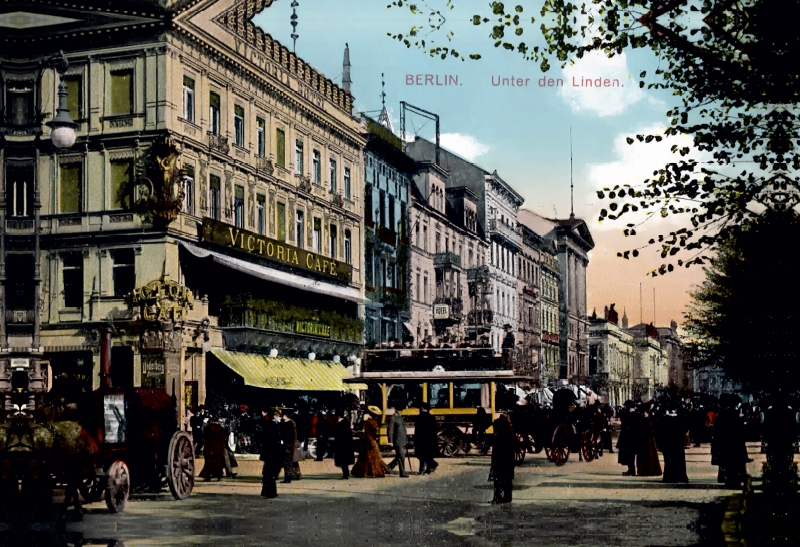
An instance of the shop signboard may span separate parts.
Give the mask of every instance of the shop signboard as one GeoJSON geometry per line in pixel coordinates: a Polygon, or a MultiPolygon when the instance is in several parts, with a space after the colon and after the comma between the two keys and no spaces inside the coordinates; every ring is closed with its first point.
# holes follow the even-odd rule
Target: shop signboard
{"type": "Polygon", "coordinates": [[[450,319],[450,309],[449,305],[445,304],[435,304],[433,307],[433,319],[450,319]]]}
{"type": "Polygon", "coordinates": [[[254,256],[268,259],[296,269],[316,273],[328,278],[346,282],[351,282],[352,270],[351,265],[340,261],[329,258],[259,234],[238,228],[222,222],[207,218],[203,222],[201,240],[210,243],[218,245],[254,256]]]}
{"type": "Polygon", "coordinates": [[[164,356],[160,353],[145,353],[141,355],[141,384],[143,387],[162,388],[166,388],[166,365],[164,356]]]}

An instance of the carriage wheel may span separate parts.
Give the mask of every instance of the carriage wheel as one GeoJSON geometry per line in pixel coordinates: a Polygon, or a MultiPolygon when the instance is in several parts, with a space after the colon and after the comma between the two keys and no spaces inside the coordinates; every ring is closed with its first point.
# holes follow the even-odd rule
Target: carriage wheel
{"type": "Polygon", "coordinates": [[[563,466],[568,460],[570,453],[568,431],[567,425],[559,425],[554,432],[550,450],[552,461],[558,466],[563,466]]]}
{"type": "Polygon", "coordinates": [[[581,436],[581,454],[586,462],[590,462],[594,460],[595,456],[595,448],[593,444],[593,438],[590,432],[586,430],[581,436]]]}
{"type": "Polygon", "coordinates": [[[129,470],[127,466],[124,462],[117,460],[112,463],[108,470],[108,476],[105,491],[105,501],[108,508],[111,513],[116,513],[124,511],[127,502],[131,487],[129,470]]]}
{"type": "Polygon", "coordinates": [[[180,500],[188,497],[191,493],[193,489],[195,477],[194,476],[195,468],[194,451],[192,441],[188,434],[183,431],[178,431],[173,436],[170,442],[168,454],[167,469],[167,479],[170,491],[175,498],[180,500]]]}
{"type": "Polygon", "coordinates": [[[515,451],[515,463],[518,464],[525,460],[525,453],[524,440],[521,434],[517,433],[516,436],[517,441],[515,451]]]}
{"type": "Polygon", "coordinates": [[[452,457],[457,450],[457,443],[456,439],[446,434],[442,434],[439,438],[439,443],[440,453],[445,457],[452,457]]]}
{"type": "Polygon", "coordinates": [[[98,501],[103,497],[104,489],[102,482],[96,475],[91,475],[93,476],[83,478],[78,486],[80,495],[86,503],[93,503],[98,501]]]}

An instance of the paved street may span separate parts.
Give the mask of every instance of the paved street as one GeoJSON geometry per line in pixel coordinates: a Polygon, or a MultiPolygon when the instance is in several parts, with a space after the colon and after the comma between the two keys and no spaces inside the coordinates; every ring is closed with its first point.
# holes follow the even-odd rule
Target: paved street
{"type": "MultiPolygon", "coordinates": [[[[636,546],[660,546],[709,545],[722,538],[719,529],[731,490],[721,489],[716,482],[716,467],[711,466],[708,446],[686,450],[690,484],[666,485],[658,478],[623,477],[614,453],[588,464],[571,455],[568,464],[558,469],[542,455],[529,455],[517,469],[513,505],[490,506],[489,457],[443,458],[436,474],[401,479],[394,475],[386,478],[338,480],[339,473],[330,460],[301,462],[304,478],[289,485],[278,484],[279,498],[270,501],[260,497],[260,461],[240,461],[239,477],[218,482],[198,482],[190,500],[174,501],[168,493],[133,498],[124,514],[108,515],[102,503],[92,505],[83,525],[86,536],[123,539],[126,545],[305,545],[342,546],[359,545],[472,546],[476,547],[529,545],[533,541],[544,541],[547,545],[636,546]]],[[[755,462],[749,464],[749,472],[757,473],[763,460],[755,443],[747,446],[755,462]]]]}

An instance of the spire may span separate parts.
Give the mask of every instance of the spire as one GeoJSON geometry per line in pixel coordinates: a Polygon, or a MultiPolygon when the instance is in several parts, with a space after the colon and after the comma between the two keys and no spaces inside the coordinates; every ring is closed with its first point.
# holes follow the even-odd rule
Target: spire
{"type": "Polygon", "coordinates": [[[349,44],[346,43],[346,47],[344,52],[343,69],[343,75],[342,82],[344,91],[351,94],[351,85],[352,83],[350,71],[351,68],[349,50],[349,44]]]}
{"type": "Polygon", "coordinates": [[[573,174],[573,161],[572,144],[572,140],[571,125],[570,128],[570,178],[571,200],[570,204],[571,208],[570,218],[572,221],[575,217],[574,212],[574,197],[573,174]]]}
{"type": "Polygon", "coordinates": [[[628,318],[626,313],[626,309],[624,306],[623,312],[622,323],[622,327],[625,329],[629,328],[628,327],[628,318]]]}
{"type": "Polygon", "coordinates": [[[299,5],[298,0],[293,0],[291,5],[293,12],[290,18],[291,20],[291,25],[293,29],[291,36],[293,40],[293,52],[296,52],[296,41],[299,36],[296,32],[296,28],[298,24],[298,17],[296,13],[296,9],[299,5]]]}
{"type": "Polygon", "coordinates": [[[390,117],[386,108],[385,103],[385,96],[386,98],[385,87],[384,75],[382,72],[382,91],[380,95],[382,102],[382,108],[381,113],[379,119],[379,123],[388,129],[393,133],[394,132],[390,117]]]}

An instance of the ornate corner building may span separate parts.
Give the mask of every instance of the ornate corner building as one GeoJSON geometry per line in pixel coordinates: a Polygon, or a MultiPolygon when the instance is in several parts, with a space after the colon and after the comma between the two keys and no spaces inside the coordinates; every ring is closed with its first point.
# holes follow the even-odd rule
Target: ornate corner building
{"type": "Polygon", "coordinates": [[[125,0],[72,3],[56,1],[45,4],[7,1],[0,8],[0,25],[5,41],[0,52],[1,107],[0,130],[0,299],[0,390],[6,391],[13,370],[28,369],[31,388],[42,392],[63,379],[78,393],[99,386],[99,331],[112,328],[112,383],[116,386],[161,386],[184,407],[204,402],[207,387],[232,370],[249,386],[279,389],[290,383],[277,360],[317,355],[301,364],[309,370],[321,363],[332,367],[363,348],[364,282],[363,180],[365,135],[352,114],[353,97],[253,24],[251,18],[271,5],[269,0],[165,1],[125,0]],[[67,149],[56,149],[47,123],[55,113],[60,79],[66,83],[68,112],[75,123],[77,140],[67,149]],[[251,375],[244,358],[262,359],[271,349],[275,360],[261,365],[275,368],[266,379],[251,375]],[[68,68],[51,61],[61,49],[68,68]]]}

